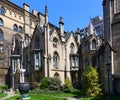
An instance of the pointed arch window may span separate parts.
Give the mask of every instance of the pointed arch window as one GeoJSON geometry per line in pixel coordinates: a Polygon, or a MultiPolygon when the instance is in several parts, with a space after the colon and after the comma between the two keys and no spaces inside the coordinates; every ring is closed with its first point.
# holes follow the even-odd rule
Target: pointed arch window
{"type": "Polygon", "coordinates": [[[17,55],[21,55],[21,51],[22,45],[19,39],[18,40],[16,36],[15,41],[15,49],[14,53],[17,55]]]}
{"type": "Polygon", "coordinates": [[[0,41],[4,40],[3,39],[3,33],[1,29],[0,31],[0,41]]]}
{"type": "Polygon", "coordinates": [[[0,17],[0,26],[3,26],[3,21],[0,17]]]}
{"type": "Polygon", "coordinates": [[[70,53],[73,54],[74,54],[74,50],[75,48],[73,43],[71,43],[70,49],[71,49],[70,53]]]}
{"type": "Polygon", "coordinates": [[[14,31],[18,32],[16,31],[18,31],[18,27],[15,23],[13,27],[14,31]]]}
{"type": "Polygon", "coordinates": [[[54,77],[59,78],[60,76],[57,72],[56,74],[55,72],[54,77]]]}
{"type": "Polygon", "coordinates": [[[58,54],[59,53],[55,52],[53,58],[53,64],[54,68],[58,69],[56,68],[58,68],[59,58],[58,54]]]}
{"type": "Polygon", "coordinates": [[[86,41],[85,44],[85,50],[89,50],[90,47],[89,42],[90,41],[86,41]]]}
{"type": "Polygon", "coordinates": [[[54,38],[53,41],[53,47],[56,48],[57,48],[58,41],[57,38],[54,38]]]}
{"type": "Polygon", "coordinates": [[[29,44],[29,35],[27,34],[25,34],[25,43],[27,47],[29,44]]]}
{"type": "Polygon", "coordinates": [[[96,43],[95,39],[93,40],[92,41],[92,49],[96,49],[96,43]]]}
{"type": "Polygon", "coordinates": [[[5,10],[3,6],[1,7],[0,8],[0,13],[1,15],[5,15],[5,10]]]}
{"type": "Polygon", "coordinates": [[[19,25],[18,32],[20,33],[24,32],[23,31],[22,27],[20,26],[19,25]]]}

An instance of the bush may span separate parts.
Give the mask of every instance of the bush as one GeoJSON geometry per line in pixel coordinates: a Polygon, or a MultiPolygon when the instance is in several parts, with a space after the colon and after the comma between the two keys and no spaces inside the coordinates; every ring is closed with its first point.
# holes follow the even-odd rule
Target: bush
{"type": "Polygon", "coordinates": [[[97,70],[90,65],[84,70],[83,75],[83,84],[85,91],[87,95],[93,97],[97,97],[102,95],[102,91],[101,86],[99,83],[99,78],[97,70]]]}
{"type": "Polygon", "coordinates": [[[64,88],[65,89],[72,89],[73,88],[71,80],[68,76],[65,81],[64,88]]]}
{"type": "Polygon", "coordinates": [[[8,85],[0,85],[0,91],[3,91],[8,89],[8,85]]]}
{"type": "Polygon", "coordinates": [[[44,77],[46,78],[43,78],[40,84],[40,88],[42,89],[55,90],[59,90],[61,86],[61,82],[59,78],[51,77],[53,78],[44,77]]]}
{"type": "Polygon", "coordinates": [[[49,86],[49,90],[60,90],[61,84],[61,82],[59,78],[54,77],[49,79],[51,80],[48,82],[50,82],[49,86]]]}
{"type": "Polygon", "coordinates": [[[43,78],[40,84],[40,88],[43,89],[48,89],[49,87],[49,79],[50,78],[46,77],[44,78],[43,78]]]}

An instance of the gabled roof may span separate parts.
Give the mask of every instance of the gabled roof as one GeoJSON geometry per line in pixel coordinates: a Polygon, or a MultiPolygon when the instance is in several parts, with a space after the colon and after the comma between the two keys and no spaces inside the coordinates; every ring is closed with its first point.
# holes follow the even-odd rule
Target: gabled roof
{"type": "Polygon", "coordinates": [[[41,27],[40,27],[37,25],[34,30],[31,40],[32,41],[34,37],[36,34],[35,35],[36,30],[40,31],[38,32],[42,34],[44,33],[44,29],[41,27]]]}
{"type": "Polygon", "coordinates": [[[100,54],[104,53],[105,49],[107,46],[108,45],[111,51],[115,52],[116,54],[117,52],[117,50],[111,46],[109,42],[107,40],[104,44],[103,43],[99,49],[99,54],[100,54]]]}
{"type": "Polygon", "coordinates": [[[117,50],[111,46],[109,42],[107,41],[105,44],[105,49],[107,45],[108,45],[111,50],[111,51],[116,52],[117,52],[117,50]]]}

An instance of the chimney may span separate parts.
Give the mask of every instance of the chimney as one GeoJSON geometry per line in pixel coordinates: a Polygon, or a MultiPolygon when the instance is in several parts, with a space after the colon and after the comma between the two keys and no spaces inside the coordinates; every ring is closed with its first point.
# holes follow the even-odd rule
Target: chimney
{"type": "Polygon", "coordinates": [[[77,33],[76,31],[77,37],[77,41],[79,45],[80,43],[80,30],[81,29],[77,28],[77,33]]]}
{"type": "Polygon", "coordinates": [[[30,6],[28,4],[24,3],[23,4],[24,11],[25,10],[29,12],[29,10],[30,6]]]}
{"type": "Polygon", "coordinates": [[[32,14],[36,16],[37,16],[37,11],[36,10],[32,10],[32,14]]]}
{"type": "Polygon", "coordinates": [[[63,37],[64,35],[64,24],[63,19],[64,18],[60,17],[59,25],[60,29],[60,33],[63,37]]]}
{"type": "Polygon", "coordinates": [[[48,8],[46,4],[45,9],[45,23],[47,26],[48,22],[48,8]]]}

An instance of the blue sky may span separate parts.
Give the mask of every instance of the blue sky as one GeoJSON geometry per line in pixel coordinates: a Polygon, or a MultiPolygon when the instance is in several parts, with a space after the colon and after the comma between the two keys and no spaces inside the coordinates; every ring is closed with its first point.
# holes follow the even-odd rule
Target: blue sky
{"type": "Polygon", "coordinates": [[[33,9],[37,10],[39,12],[44,13],[44,9],[46,4],[48,7],[49,18],[49,22],[57,26],[59,26],[59,18],[61,15],[64,19],[64,23],[65,31],[74,31],[79,27],[80,29],[85,27],[89,24],[90,18],[92,18],[98,15],[103,16],[102,1],[103,0],[9,0],[12,2],[16,4],[21,7],[23,7],[23,3],[25,2],[26,3],[30,6],[30,12],[33,9]]]}

